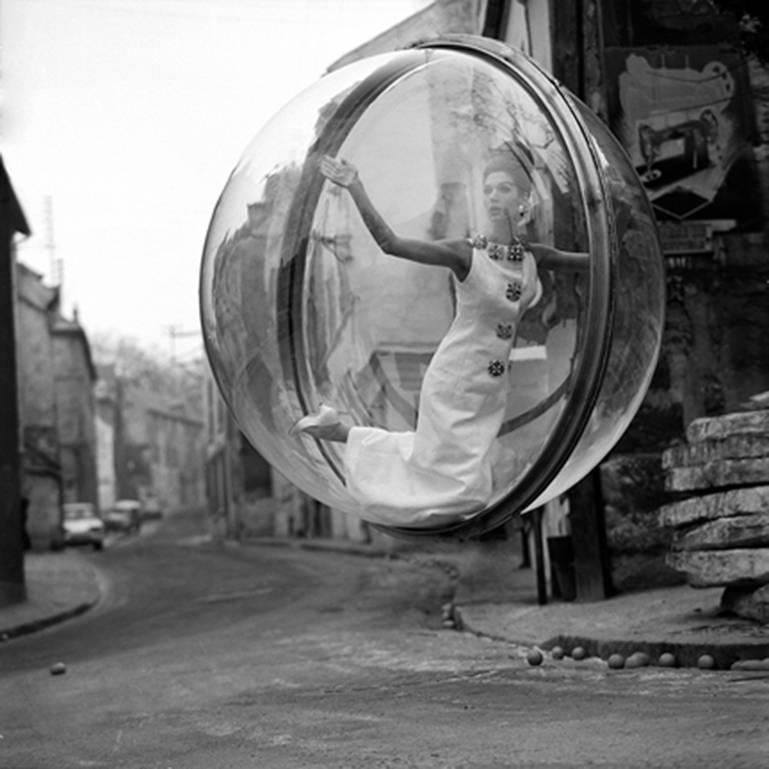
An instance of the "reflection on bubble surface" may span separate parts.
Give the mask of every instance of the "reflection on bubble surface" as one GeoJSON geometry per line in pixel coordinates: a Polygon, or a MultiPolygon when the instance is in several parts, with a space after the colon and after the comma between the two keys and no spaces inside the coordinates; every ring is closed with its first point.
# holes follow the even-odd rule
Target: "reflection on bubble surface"
{"type": "MultiPolygon", "coordinates": [[[[505,404],[498,435],[489,450],[494,489],[484,505],[456,518],[483,526],[499,522],[515,510],[558,493],[589,471],[614,444],[639,404],[656,360],[662,315],[661,261],[652,222],[639,182],[604,127],[521,56],[511,53],[509,62],[465,43],[433,46],[374,57],[332,73],[290,103],[258,134],[229,178],[211,220],[201,269],[201,311],[207,352],[218,383],[243,432],[265,458],[310,495],[349,513],[361,512],[345,486],[344,445],[288,435],[295,421],[325,403],[334,405],[349,422],[397,431],[415,430],[424,373],[457,312],[457,286],[450,271],[385,255],[371,236],[349,194],[320,175],[317,162],[324,153],[353,162],[379,212],[399,236],[434,242],[488,233],[495,209],[484,196],[484,167],[501,150],[515,155],[532,183],[516,209],[523,237],[561,252],[589,253],[589,260],[564,258],[537,266],[542,298],[521,317],[503,373],[505,404]],[[623,297],[611,310],[611,292],[623,297]]],[[[405,523],[408,528],[433,526],[433,520],[405,523]]]]}

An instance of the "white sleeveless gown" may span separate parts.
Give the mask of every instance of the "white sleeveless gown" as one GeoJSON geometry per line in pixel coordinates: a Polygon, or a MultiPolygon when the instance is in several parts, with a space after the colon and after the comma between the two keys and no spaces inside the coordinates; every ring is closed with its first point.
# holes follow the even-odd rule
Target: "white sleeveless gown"
{"type": "Polygon", "coordinates": [[[491,450],[504,418],[509,384],[507,367],[521,309],[519,298],[524,287],[520,251],[517,261],[491,257],[495,250],[474,246],[470,270],[464,281],[455,280],[457,303],[455,318],[431,360],[422,382],[416,431],[392,432],[374,427],[352,427],[346,444],[344,462],[346,489],[359,506],[362,519],[393,526],[416,527],[437,526],[469,517],[486,506],[492,494],[491,450]]]}

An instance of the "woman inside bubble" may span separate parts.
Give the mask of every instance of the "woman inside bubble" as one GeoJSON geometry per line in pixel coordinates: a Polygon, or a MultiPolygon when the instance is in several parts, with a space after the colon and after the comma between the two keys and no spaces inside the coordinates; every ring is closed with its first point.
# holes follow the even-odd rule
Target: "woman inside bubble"
{"type": "Polygon", "coordinates": [[[379,427],[347,425],[334,407],[323,404],[318,412],[300,419],[291,430],[321,440],[344,443],[344,479],[350,497],[359,505],[361,517],[374,522],[407,527],[439,525],[467,518],[487,506],[493,492],[491,452],[506,413],[508,362],[521,316],[542,297],[538,269],[585,263],[587,254],[561,251],[545,245],[526,242],[522,235],[529,213],[533,182],[522,162],[511,151],[497,152],[483,171],[483,198],[489,226],[485,234],[469,239],[428,241],[399,237],[384,220],[371,201],[354,165],[325,155],[320,161],[320,171],[329,181],[347,190],[379,248],[388,255],[452,271],[456,290],[456,316],[431,359],[421,385],[416,428],[412,431],[389,431],[379,427]]]}

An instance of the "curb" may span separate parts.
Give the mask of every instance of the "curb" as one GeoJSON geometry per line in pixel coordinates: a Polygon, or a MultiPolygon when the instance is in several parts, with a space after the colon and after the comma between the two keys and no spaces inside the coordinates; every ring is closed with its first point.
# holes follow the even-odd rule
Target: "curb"
{"type": "Polygon", "coordinates": [[[17,637],[33,633],[47,628],[54,625],[76,617],[86,612],[92,608],[98,603],[99,599],[93,601],[80,604],[71,609],[32,621],[24,623],[4,629],[0,629],[0,641],[10,640],[17,637]]]}
{"type": "Polygon", "coordinates": [[[560,634],[547,640],[540,645],[541,649],[550,650],[559,645],[567,655],[576,647],[582,647],[589,656],[601,658],[605,661],[613,654],[619,654],[627,659],[633,653],[642,652],[648,655],[652,666],[659,666],[657,662],[663,654],[672,654],[676,662],[676,667],[700,667],[700,658],[707,654],[713,659],[714,665],[711,669],[728,670],[736,663],[759,661],[769,657],[769,643],[697,643],[658,641],[603,640],[565,634],[560,634]]]}
{"type": "Polygon", "coordinates": [[[69,567],[64,574],[48,573],[45,568],[27,575],[28,596],[26,601],[5,607],[12,610],[18,609],[22,616],[3,616],[0,610],[0,622],[10,623],[0,628],[0,642],[6,641],[43,630],[82,615],[100,604],[109,590],[109,579],[96,564],[82,562],[78,565],[69,567]],[[62,579],[72,579],[66,597],[62,596],[50,606],[47,600],[38,601],[34,598],[48,593],[62,579]]]}
{"type": "MultiPolygon", "coordinates": [[[[652,667],[659,666],[658,661],[663,654],[672,654],[677,668],[699,668],[702,655],[709,655],[713,661],[712,670],[764,670],[769,669],[769,641],[745,642],[696,642],[610,638],[602,639],[584,635],[560,632],[539,643],[530,640],[517,640],[477,629],[467,624],[463,617],[461,604],[453,605],[453,610],[457,617],[452,624],[456,629],[466,631],[478,636],[509,643],[538,648],[547,652],[559,646],[568,657],[577,646],[584,649],[587,656],[607,661],[611,655],[619,654],[626,659],[634,653],[641,652],[648,655],[652,667]]],[[[343,553],[362,556],[408,560],[410,553],[389,552],[352,543],[340,544],[328,541],[263,539],[253,538],[237,544],[269,545],[299,549],[343,553]]],[[[449,560],[433,556],[431,565],[445,570],[451,576],[456,576],[454,566],[449,560]]]]}
{"type": "Polygon", "coordinates": [[[461,606],[459,606],[460,628],[477,636],[508,643],[551,651],[559,646],[565,657],[569,657],[578,646],[585,651],[585,658],[598,658],[606,663],[611,655],[620,655],[626,660],[633,654],[641,652],[649,656],[649,667],[701,668],[700,660],[703,655],[708,655],[714,660],[710,670],[769,670],[769,642],[747,643],[743,642],[703,643],[615,639],[597,639],[586,636],[563,633],[555,635],[540,643],[529,640],[517,640],[483,631],[467,624],[461,616],[461,606]],[[663,654],[672,654],[676,664],[669,666],[660,665],[658,661],[663,654]]]}

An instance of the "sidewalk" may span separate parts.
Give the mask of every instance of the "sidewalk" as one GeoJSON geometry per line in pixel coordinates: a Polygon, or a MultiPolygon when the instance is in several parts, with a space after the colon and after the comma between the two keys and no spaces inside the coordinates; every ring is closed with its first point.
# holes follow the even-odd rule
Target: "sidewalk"
{"type": "Polygon", "coordinates": [[[710,655],[716,669],[740,668],[769,670],[769,627],[735,617],[723,616],[719,610],[722,588],[694,589],[686,585],[629,593],[590,603],[555,602],[542,606],[536,605],[535,585],[531,579],[527,596],[501,602],[489,599],[480,601],[466,594],[460,585],[456,600],[465,629],[490,637],[540,647],[544,652],[560,646],[567,654],[577,647],[582,647],[588,656],[607,660],[611,654],[620,654],[626,659],[635,652],[644,652],[654,665],[663,653],[672,654],[678,667],[697,667],[702,655],[710,655]]]}
{"type": "MultiPolygon", "coordinates": [[[[639,650],[646,653],[654,664],[663,652],[673,653],[678,666],[696,666],[703,653],[712,656],[716,669],[741,668],[769,671],[769,626],[721,615],[718,609],[722,588],[694,589],[686,585],[624,594],[595,603],[553,602],[543,606],[537,604],[534,570],[517,568],[517,558],[502,550],[470,544],[447,545],[428,548],[399,543],[379,547],[346,541],[263,538],[248,541],[241,546],[286,547],[344,553],[369,557],[390,557],[444,568],[455,582],[454,609],[463,630],[504,641],[542,649],[546,653],[558,645],[567,653],[581,645],[588,655],[607,659],[611,653],[626,656],[639,650]]],[[[27,602],[0,608],[0,640],[35,631],[85,612],[97,603],[105,586],[102,576],[76,551],[26,555],[27,602]]]]}
{"type": "Polygon", "coordinates": [[[98,602],[104,588],[102,577],[77,551],[69,550],[60,552],[25,554],[25,576],[27,600],[20,603],[0,607],[0,640],[5,640],[41,629],[84,613],[98,602]]]}

